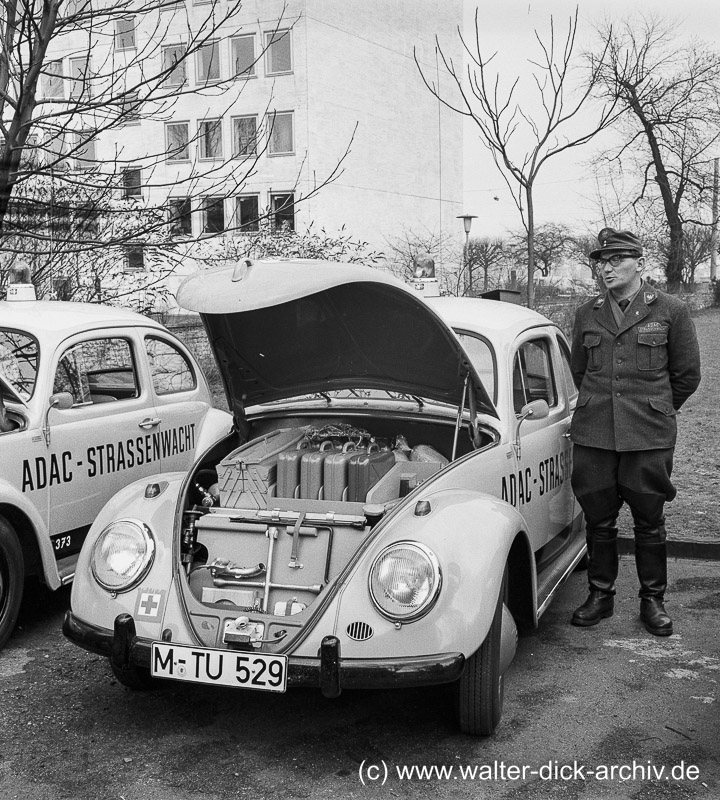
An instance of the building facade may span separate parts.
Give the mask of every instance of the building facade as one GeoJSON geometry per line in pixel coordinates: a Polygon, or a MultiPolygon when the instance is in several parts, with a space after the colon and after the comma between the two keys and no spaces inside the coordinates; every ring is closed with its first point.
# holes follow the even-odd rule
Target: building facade
{"type": "MultiPolygon", "coordinates": [[[[457,215],[462,214],[462,116],[446,109],[425,86],[416,59],[431,82],[446,81],[435,54],[435,36],[460,64],[458,29],[463,5],[457,0],[246,0],[229,15],[226,0],[188,0],[157,14],[117,17],[112,35],[92,44],[91,60],[127,70],[130,82],[143,66],[142,53],[147,53],[147,74],[163,74],[163,88],[175,94],[171,101],[142,105],[122,126],[102,132],[87,150],[74,154],[77,166],[94,161],[121,165],[126,196],[151,205],[165,204],[174,220],[174,234],[190,241],[224,232],[241,234],[256,230],[259,218],[268,212],[273,224],[345,233],[382,251],[389,240],[406,230],[426,231],[437,237],[461,237],[457,215]],[[209,18],[227,15],[218,30],[202,37],[209,18]],[[185,58],[189,35],[195,51],[185,58]]],[[[73,92],[73,77],[89,67],[80,33],[63,41],[64,52],[53,53],[66,92],[73,92]]],[[[45,91],[59,91],[57,87],[46,81],[45,91]]]]}

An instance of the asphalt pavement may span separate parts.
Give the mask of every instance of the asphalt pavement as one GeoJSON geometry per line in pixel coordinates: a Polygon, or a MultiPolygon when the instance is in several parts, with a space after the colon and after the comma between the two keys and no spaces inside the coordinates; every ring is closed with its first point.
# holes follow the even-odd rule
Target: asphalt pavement
{"type": "Polygon", "coordinates": [[[59,630],[70,593],[40,593],[24,605],[20,626],[0,656],[0,798],[6,800],[212,800],[276,798],[449,798],[602,798],[644,800],[720,797],[720,717],[717,698],[720,673],[720,572],[716,560],[671,559],[668,609],[675,621],[675,635],[664,639],[648,635],[640,624],[633,558],[621,558],[616,614],[593,628],[571,627],[569,616],[585,595],[586,573],[573,573],[544,616],[537,631],[521,636],[517,655],[507,674],[504,715],[495,735],[486,739],[467,738],[456,731],[448,688],[346,693],[330,702],[313,690],[295,690],[283,695],[171,684],[152,692],[131,692],[113,680],[105,660],[74,647],[59,630]]]}

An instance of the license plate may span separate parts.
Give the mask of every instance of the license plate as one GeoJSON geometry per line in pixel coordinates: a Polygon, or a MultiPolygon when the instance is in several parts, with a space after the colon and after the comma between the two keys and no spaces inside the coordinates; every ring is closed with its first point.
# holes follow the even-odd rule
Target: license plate
{"type": "Polygon", "coordinates": [[[240,651],[222,650],[158,642],[152,642],[151,674],[156,677],[166,678],[189,682],[279,692],[286,692],[287,678],[287,656],[240,651]]]}

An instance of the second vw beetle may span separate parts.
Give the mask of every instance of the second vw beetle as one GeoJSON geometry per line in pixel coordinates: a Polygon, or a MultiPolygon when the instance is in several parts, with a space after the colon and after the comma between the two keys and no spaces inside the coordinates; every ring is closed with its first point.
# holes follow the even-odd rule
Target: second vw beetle
{"type": "Polygon", "coordinates": [[[315,686],[332,698],[344,688],[414,686],[454,682],[458,724],[466,733],[490,735],[502,712],[503,675],[516,649],[516,621],[535,625],[558,587],[584,556],[583,523],[570,489],[571,446],[567,436],[575,396],[564,335],[541,314],[489,299],[425,298],[391,277],[370,268],[322,262],[270,261],[240,264],[188,279],[177,294],[181,306],[200,312],[219,363],[236,426],[234,434],[202,455],[189,474],[170,474],[124,488],[99,514],[82,551],[63,631],[72,641],[109,659],[115,675],[125,685],[140,687],[154,677],[280,692],[291,686],[315,686]]]}

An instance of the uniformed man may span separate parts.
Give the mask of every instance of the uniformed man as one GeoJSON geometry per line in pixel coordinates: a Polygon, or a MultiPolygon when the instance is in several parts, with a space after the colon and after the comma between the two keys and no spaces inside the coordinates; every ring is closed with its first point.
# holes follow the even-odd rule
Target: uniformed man
{"type": "Polygon", "coordinates": [[[572,346],[572,372],[579,394],[570,434],[574,445],[572,485],[587,521],[589,597],[572,615],[573,625],[592,626],[613,614],[616,576],[618,571],[617,516],[624,501],[629,505],[633,519],[636,567],[640,585],[640,618],[647,631],[660,637],[672,634],[672,622],[664,607],[667,575],[664,503],[672,500],[677,492],[670,481],[677,430],[675,415],[700,382],[699,350],[694,326],[686,305],[681,300],[657,290],[641,278],[645,263],[641,241],[632,233],[605,228],[598,236],[600,247],[589,255],[596,261],[607,292],[581,306],[576,313],[572,346]]]}

